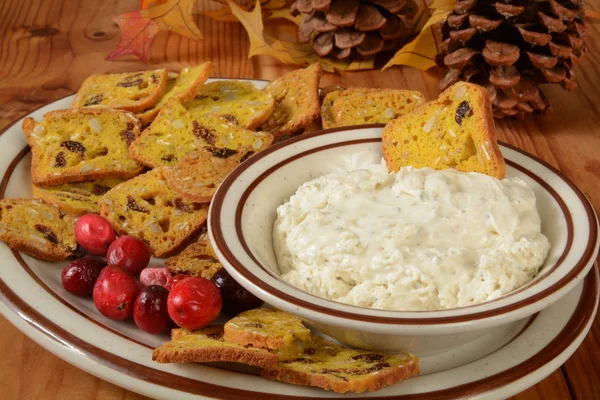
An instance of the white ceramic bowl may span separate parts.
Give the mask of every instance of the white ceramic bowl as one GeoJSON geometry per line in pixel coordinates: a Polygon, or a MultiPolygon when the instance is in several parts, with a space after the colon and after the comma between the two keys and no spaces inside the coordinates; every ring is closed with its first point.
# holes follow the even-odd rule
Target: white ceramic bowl
{"type": "Polygon", "coordinates": [[[534,280],[523,287],[498,299],[477,305],[440,311],[400,312],[362,308],[324,299],[302,291],[281,280],[272,243],[272,230],[277,207],[287,201],[302,183],[332,172],[345,171],[380,162],[382,156],[380,124],[329,130],[300,136],[275,145],[252,157],[230,174],[217,191],[209,213],[209,234],[218,257],[230,274],[252,293],[275,307],[298,315],[318,328],[324,333],[352,346],[386,351],[405,350],[421,355],[439,352],[473,341],[493,331],[518,329],[525,319],[554,303],[579,283],[591,268],[598,254],[598,221],[590,203],[577,187],[557,170],[537,158],[511,146],[500,145],[507,164],[507,176],[519,176],[534,190],[542,223],[542,231],[550,240],[552,247],[546,262],[534,280]]]}

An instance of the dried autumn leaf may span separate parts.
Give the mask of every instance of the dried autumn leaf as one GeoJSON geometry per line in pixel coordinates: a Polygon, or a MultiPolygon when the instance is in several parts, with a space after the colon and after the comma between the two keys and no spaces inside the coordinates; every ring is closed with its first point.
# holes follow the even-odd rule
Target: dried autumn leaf
{"type": "Polygon", "coordinates": [[[120,27],[120,40],[118,45],[105,59],[110,60],[128,54],[134,54],[146,64],[151,43],[155,35],[161,31],[171,31],[185,37],[195,40],[202,39],[202,35],[195,23],[192,14],[195,4],[195,0],[141,0],[142,9],[117,16],[113,19],[120,27]]]}
{"type": "MultiPolygon", "coordinates": [[[[237,22],[238,20],[233,14],[226,0],[214,0],[220,3],[226,5],[218,10],[203,10],[202,14],[217,21],[224,22],[237,22]]],[[[277,17],[272,17],[272,14],[281,12],[289,14],[289,9],[284,9],[285,5],[286,5],[285,0],[268,0],[266,1],[262,0],[261,5],[262,9],[269,10],[274,10],[270,13],[268,18],[279,18],[277,17]]],[[[245,0],[241,2],[236,0],[236,5],[241,6],[239,7],[246,11],[253,9],[253,4],[245,0]]]]}
{"type": "Polygon", "coordinates": [[[140,14],[140,9],[129,13],[123,14],[113,19],[118,25],[120,29],[120,40],[117,46],[105,59],[110,60],[124,55],[133,54],[145,63],[147,62],[150,45],[154,37],[160,30],[159,26],[151,19],[144,17],[140,14]]]}
{"type": "Polygon", "coordinates": [[[273,11],[272,11],[268,17],[268,19],[279,19],[277,18],[289,20],[299,26],[304,18],[304,15],[300,14],[296,16],[293,16],[289,8],[283,8],[285,9],[281,9],[273,11]]]}
{"type": "Polygon", "coordinates": [[[285,63],[303,65],[319,62],[323,68],[328,71],[332,71],[335,69],[346,70],[369,69],[373,68],[373,60],[350,62],[346,61],[332,60],[318,57],[314,52],[310,43],[299,43],[276,40],[263,33],[264,27],[260,3],[258,0],[256,5],[252,11],[245,11],[232,1],[228,1],[233,14],[242,24],[248,33],[250,44],[249,57],[257,55],[265,55],[273,57],[285,63]]]}
{"type": "Polygon", "coordinates": [[[142,15],[152,19],[157,23],[162,30],[171,31],[185,37],[195,40],[199,40],[203,38],[201,33],[194,21],[192,13],[196,3],[196,0],[167,0],[164,4],[158,5],[146,10],[141,10],[142,15]]]}
{"type": "MultiPolygon", "coordinates": [[[[436,65],[435,58],[437,51],[437,46],[434,25],[445,18],[449,12],[445,8],[435,9],[423,27],[421,31],[414,40],[407,44],[394,55],[382,69],[383,70],[395,65],[407,65],[422,70],[426,70],[436,65]]],[[[446,2],[440,1],[440,3],[444,3],[444,7],[446,2]]]]}

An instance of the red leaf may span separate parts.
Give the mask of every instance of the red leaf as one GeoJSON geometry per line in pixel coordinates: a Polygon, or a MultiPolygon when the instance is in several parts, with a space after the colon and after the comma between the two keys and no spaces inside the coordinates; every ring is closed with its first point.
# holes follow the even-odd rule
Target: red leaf
{"type": "Polygon", "coordinates": [[[140,58],[145,64],[147,62],[150,45],[155,35],[161,30],[154,20],[141,15],[140,10],[130,12],[113,18],[114,22],[118,24],[121,32],[119,44],[106,58],[106,60],[111,60],[120,56],[129,54],[133,54],[140,58]]]}

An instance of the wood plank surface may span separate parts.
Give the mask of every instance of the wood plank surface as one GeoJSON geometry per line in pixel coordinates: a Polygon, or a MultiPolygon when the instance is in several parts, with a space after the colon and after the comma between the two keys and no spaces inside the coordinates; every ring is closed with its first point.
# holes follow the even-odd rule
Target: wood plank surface
{"type": "MultiPolygon", "coordinates": [[[[105,56],[118,44],[119,29],[112,21],[112,17],[135,9],[139,2],[134,0],[81,1],[77,0],[3,0],[0,4],[0,130],[36,108],[75,92],[85,77],[95,73],[140,70],[146,66],[131,56],[114,61],[104,61],[105,56]]],[[[577,71],[579,86],[573,93],[564,92],[559,86],[544,90],[554,106],[554,114],[546,117],[531,117],[524,121],[501,121],[497,124],[499,138],[535,154],[559,169],[579,185],[596,209],[600,209],[600,76],[600,33],[598,24],[588,24],[587,45],[590,51],[577,71]]],[[[142,397],[94,377],[70,365],[49,353],[23,335],[6,320],[0,316],[0,386],[2,399],[138,399],[142,397]]],[[[197,22],[206,39],[195,43],[172,33],[160,33],[153,43],[149,66],[164,66],[175,70],[207,60],[213,60],[213,77],[271,79],[295,68],[266,57],[246,58],[249,46],[246,34],[240,24],[217,22],[198,15],[197,22]]],[[[514,397],[518,400],[551,399],[600,399],[600,321],[597,317],[592,331],[578,350],[561,368],[537,385],[514,397]]],[[[337,83],[360,86],[406,88],[420,90],[429,98],[437,97],[441,70],[435,69],[424,73],[415,69],[396,67],[384,72],[374,71],[350,72],[324,75],[322,85],[337,83]]],[[[284,23],[270,24],[271,31],[289,36],[293,33],[292,27],[284,23]]],[[[587,2],[588,9],[599,10],[600,0],[587,2]]]]}

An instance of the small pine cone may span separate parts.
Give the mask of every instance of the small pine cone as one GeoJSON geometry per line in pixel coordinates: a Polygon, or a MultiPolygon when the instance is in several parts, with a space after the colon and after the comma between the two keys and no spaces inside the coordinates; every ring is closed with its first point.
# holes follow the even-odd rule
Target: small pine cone
{"type": "Polygon", "coordinates": [[[539,87],[544,84],[560,84],[565,90],[572,90],[577,87],[575,69],[579,65],[587,50],[583,40],[585,32],[583,3],[579,0],[457,0],[454,8],[440,27],[442,39],[436,60],[439,65],[446,66],[449,70],[440,82],[440,89],[444,89],[458,81],[471,81],[485,86],[490,94],[495,116],[499,118],[508,117],[522,118],[533,112],[544,114],[551,112],[552,108],[539,87]]]}

